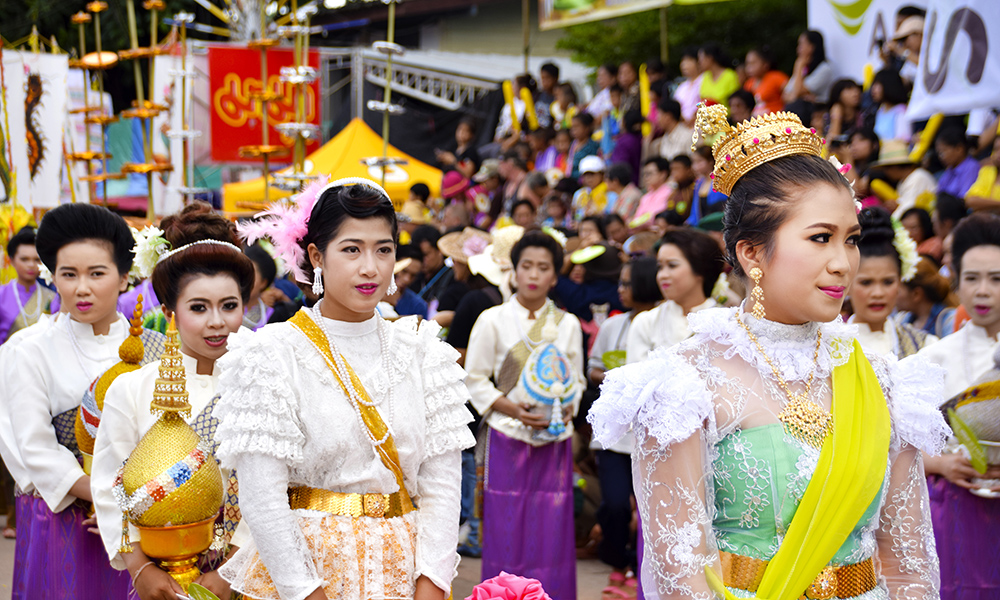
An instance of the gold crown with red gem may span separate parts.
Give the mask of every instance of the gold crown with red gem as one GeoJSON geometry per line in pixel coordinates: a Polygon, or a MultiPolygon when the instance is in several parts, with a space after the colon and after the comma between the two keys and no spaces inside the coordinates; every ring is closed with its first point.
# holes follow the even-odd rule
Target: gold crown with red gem
{"type": "Polygon", "coordinates": [[[826,140],[813,129],[804,127],[798,116],[789,112],[777,112],[754,117],[733,127],[727,121],[728,111],[724,105],[716,104],[709,106],[700,103],[697,113],[692,146],[693,151],[700,134],[705,137],[720,135],[712,147],[716,167],[711,175],[715,189],[729,196],[736,182],[744,175],[754,168],[779,157],[798,154],[822,155],[826,140]]]}

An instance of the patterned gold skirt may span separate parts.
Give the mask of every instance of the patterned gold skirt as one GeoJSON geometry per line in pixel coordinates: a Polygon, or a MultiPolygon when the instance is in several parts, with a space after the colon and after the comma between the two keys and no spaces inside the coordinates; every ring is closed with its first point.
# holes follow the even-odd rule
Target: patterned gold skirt
{"type": "MultiPolygon", "coordinates": [[[[347,600],[384,600],[413,598],[415,590],[416,511],[401,517],[385,518],[333,516],[299,516],[299,523],[319,577],[325,581],[324,590],[328,598],[347,600]]],[[[258,554],[255,543],[251,543],[237,552],[221,569],[221,573],[231,584],[232,589],[249,598],[264,600],[281,600],[268,571],[258,554]]]]}

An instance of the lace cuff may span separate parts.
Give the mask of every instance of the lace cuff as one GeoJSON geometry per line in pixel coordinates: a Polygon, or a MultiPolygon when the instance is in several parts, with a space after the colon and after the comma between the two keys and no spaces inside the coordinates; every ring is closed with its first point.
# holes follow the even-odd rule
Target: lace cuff
{"type": "Polygon", "coordinates": [[[938,455],[943,451],[946,440],[951,431],[937,406],[944,394],[944,370],[921,356],[913,355],[896,362],[890,357],[887,362],[891,385],[889,394],[891,414],[895,431],[903,441],[931,455],[938,455]]]}
{"type": "Polygon", "coordinates": [[[458,451],[475,446],[475,440],[468,425],[473,419],[465,404],[471,399],[464,383],[465,372],[457,363],[459,353],[436,336],[441,327],[431,321],[423,321],[417,331],[419,346],[418,352],[423,355],[421,371],[423,375],[426,412],[425,459],[441,455],[453,451],[458,451]]]}
{"type": "Polygon", "coordinates": [[[256,332],[242,331],[230,338],[228,351],[224,357],[219,359],[219,388],[221,396],[213,412],[219,423],[216,438],[219,442],[217,456],[226,468],[234,468],[237,457],[246,453],[255,453],[279,459],[294,467],[302,463],[305,439],[295,414],[296,401],[293,379],[284,361],[294,351],[271,331],[256,332]]]}
{"type": "Polygon", "coordinates": [[[590,409],[588,420],[594,428],[594,440],[606,448],[618,441],[632,426],[642,427],[664,447],[683,440],[702,427],[704,421],[713,413],[713,398],[696,370],[687,360],[672,349],[661,349],[653,352],[647,360],[608,371],[601,388],[601,396],[590,409]]]}

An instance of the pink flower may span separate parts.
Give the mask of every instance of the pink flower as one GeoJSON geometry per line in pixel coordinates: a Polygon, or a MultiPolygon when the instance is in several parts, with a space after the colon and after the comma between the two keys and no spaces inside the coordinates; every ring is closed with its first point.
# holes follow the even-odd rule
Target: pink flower
{"type": "Polygon", "coordinates": [[[471,595],[464,600],[552,600],[543,589],[541,584],[538,580],[521,577],[504,572],[497,576],[474,587],[471,595]]]}

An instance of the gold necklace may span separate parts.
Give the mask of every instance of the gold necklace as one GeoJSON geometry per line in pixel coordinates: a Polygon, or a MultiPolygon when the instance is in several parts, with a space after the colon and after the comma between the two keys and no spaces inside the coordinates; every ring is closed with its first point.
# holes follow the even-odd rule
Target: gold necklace
{"type": "Polygon", "coordinates": [[[788,434],[803,443],[820,448],[827,434],[832,428],[832,414],[814,402],[808,401],[818,365],[818,356],[821,345],[822,331],[818,331],[817,340],[813,361],[816,365],[806,381],[804,392],[797,394],[792,392],[775,364],[764,350],[757,337],[740,317],[738,309],[734,314],[735,319],[744,329],[762,357],[769,366],[780,387],[788,398],[788,402],[778,416],[788,434]]]}

